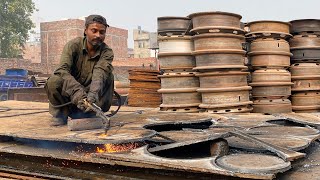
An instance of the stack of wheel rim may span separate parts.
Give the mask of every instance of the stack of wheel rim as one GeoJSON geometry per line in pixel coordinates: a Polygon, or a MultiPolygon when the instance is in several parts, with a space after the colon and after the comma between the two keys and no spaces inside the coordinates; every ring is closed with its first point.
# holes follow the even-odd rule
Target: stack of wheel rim
{"type": "Polygon", "coordinates": [[[201,93],[202,101],[199,107],[207,112],[216,113],[250,112],[252,110],[251,105],[252,103],[249,99],[249,92],[251,89],[247,82],[247,78],[248,72],[243,72],[248,69],[244,64],[244,57],[246,52],[243,49],[243,43],[245,42],[244,31],[241,27],[241,16],[237,14],[222,12],[200,12],[191,14],[188,16],[192,19],[193,27],[190,31],[195,34],[192,38],[194,45],[194,50],[191,54],[195,56],[196,67],[192,70],[199,72],[195,74],[199,79],[200,85],[197,89],[197,93],[201,93]]]}
{"type": "Polygon", "coordinates": [[[190,30],[192,25],[190,17],[158,17],[158,34],[159,52],[158,57],[160,64],[160,68],[163,74],[158,76],[161,80],[161,88],[157,91],[162,94],[162,103],[160,106],[160,111],[173,112],[199,112],[199,105],[201,102],[201,95],[196,91],[199,86],[199,80],[195,75],[196,73],[192,70],[195,66],[195,60],[192,55],[193,47],[192,37],[190,34],[190,30]]]}
{"type": "Polygon", "coordinates": [[[290,69],[292,76],[292,81],[294,84],[292,90],[292,96],[291,98],[294,112],[320,112],[320,45],[320,20],[314,19],[302,19],[300,20],[295,20],[290,22],[292,25],[291,32],[294,36],[290,40],[290,46],[293,56],[291,60],[292,64],[290,69]]]}
{"type": "Polygon", "coordinates": [[[290,52],[290,47],[287,39],[291,37],[290,30],[290,23],[275,21],[256,21],[246,24],[249,31],[246,35],[247,40],[249,43],[249,51],[248,53],[249,63],[253,71],[251,75],[252,81],[250,84],[252,87],[252,96],[254,100],[253,107],[253,112],[260,113],[283,113],[292,112],[292,106],[289,97],[291,94],[291,87],[292,85],[290,72],[287,70],[290,65],[290,58],[292,55],[290,52]]]}

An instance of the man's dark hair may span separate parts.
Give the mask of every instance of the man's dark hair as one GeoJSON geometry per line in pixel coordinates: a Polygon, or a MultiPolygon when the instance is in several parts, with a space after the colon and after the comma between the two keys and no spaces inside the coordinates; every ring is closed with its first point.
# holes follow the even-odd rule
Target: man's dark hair
{"type": "Polygon", "coordinates": [[[90,16],[86,17],[85,21],[85,25],[86,29],[89,25],[89,24],[96,23],[98,23],[102,24],[106,26],[106,28],[110,26],[108,25],[106,20],[103,16],[99,15],[88,15],[90,16]]]}

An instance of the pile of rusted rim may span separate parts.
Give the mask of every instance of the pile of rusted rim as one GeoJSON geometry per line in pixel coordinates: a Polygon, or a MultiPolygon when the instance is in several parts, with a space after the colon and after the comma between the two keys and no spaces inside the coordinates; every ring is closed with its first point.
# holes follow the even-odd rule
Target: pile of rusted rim
{"type": "Polygon", "coordinates": [[[129,74],[130,86],[128,98],[128,104],[129,106],[140,107],[157,107],[160,105],[161,101],[161,97],[157,92],[157,91],[160,87],[160,81],[157,76],[159,75],[159,71],[154,70],[142,69],[132,69],[134,70],[129,70],[129,74]]]}
{"type": "Polygon", "coordinates": [[[289,43],[285,40],[291,37],[290,31],[290,23],[275,21],[255,21],[247,24],[247,26],[249,33],[245,34],[247,39],[250,44],[248,54],[250,66],[254,72],[251,75],[252,81],[250,84],[252,87],[252,96],[254,100],[253,107],[253,112],[262,113],[286,113],[292,111],[291,101],[288,99],[291,94],[291,77],[290,72],[286,70],[290,65],[290,58],[291,56],[289,43]]]}
{"type": "Polygon", "coordinates": [[[320,110],[320,54],[320,20],[314,19],[303,19],[291,21],[292,26],[291,28],[291,32],[294,36],[290,40],[290,46],[293,56],[291,60],[292,64],[290,69],[292,76],[292,81],[294,84],[292,90],[292,103],[294,112],[319,112],[320,110]]]}
{"type": "Polygon", "coordinates": [[[190,34],[190,30],[192,26],[190,17],[158,17],[158,34],[159,52],[158,57],[160,64],[160,68],[163,74],[158,76],[161,80],[161,88],[157,91],[162,94],[162,103],[160,106],[160,111],[173,112],[199,112],[199,105],[201,102],[201,95],[196,91],[199,86],[199,81],[192,69],[195,67],[195,60],[191,53],[194,49],[191,35],[190,34]]]}
{"type": "Polygon", "coordinates": [[[193,27],[190,31],[195,34],[192,38],[194,45],[194,50],[191,54],[195,56],[196,66],[192,69],[199,72],[195,75],[199,78],[200,86],[197,90],[197,92],[201,93],[202,103],[198,106],[207,112],[216,113],[246,112],[250,112],[252,103],[249,99],[249,92],[251,88],[247,83],[247,78],[248,72],[242,72],[248,68],[244,64],[245,51],[243,49],[243,43],[245,43],[244,31],[241,27],[241,16],[237,14],[222,12],[200,12],[191,14],[188,16],[192,19],[193,27]]]}

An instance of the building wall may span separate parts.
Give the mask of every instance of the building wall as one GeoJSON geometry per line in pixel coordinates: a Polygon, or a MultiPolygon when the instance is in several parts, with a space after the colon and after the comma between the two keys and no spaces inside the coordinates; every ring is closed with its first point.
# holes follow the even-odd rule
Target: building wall
{"type": "Polygon", "coordinates": [[[39,41],[34,41],[32,42],[27,42],[24,47],[24,50],[23,59],[30,59],[31,61],[31,63],[41,63],[41,42],[39,41]]]}
{"type": "MultiPolygon", "coordinates": [[[[60,58],[64,45],[70,40],[83,35],[85,27],[84,26],[84,20],[78,19],[70,19],[66,20],[40,23],[41,39],[41,63],[54,64],[59,64],[60,58]]],[[[107,29],[105,41],[113,50],[115,55],[115,58],[119,59],[128,57],[127,44],[128,32],[127,30],[113,27],[110,27],[107,29]]]]}
{"type": "Polygon", "coordinates": [[[140,29],[135,29],[133,30],[134,46],[134,58],[146,58],[151,57],[150,49],[150,33],[146,31],[144,31],[140,29]]]}

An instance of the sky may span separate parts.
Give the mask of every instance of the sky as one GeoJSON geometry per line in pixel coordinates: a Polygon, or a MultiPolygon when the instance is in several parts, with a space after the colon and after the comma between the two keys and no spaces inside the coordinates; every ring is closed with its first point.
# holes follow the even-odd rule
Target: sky
{"type": "Polygon", "coordinates": [[[33,0],[36,6],[39,11],[35,12],[33,18],[38,28],[40,22],[58,21],[57,20],[82,18],[92,14],[99,14],[104,16],[107,20],[108,24],[114,27],[122,28],[128,30],[128,44],[129,48],[133,48],[133,29],[137,29],[139,25],[144,30],[152,32],[157,32],[157,17],[168,16],[180,16],[184,17],[196,12],[213,11],[221,11],[239,14],[242,16],[242,22],[246,22],[262,20],[266,20],[289,21],[299,19],[320,19],[320,0],[260,0],[157,0],[159,1],[151,0],[33,0]]]}

